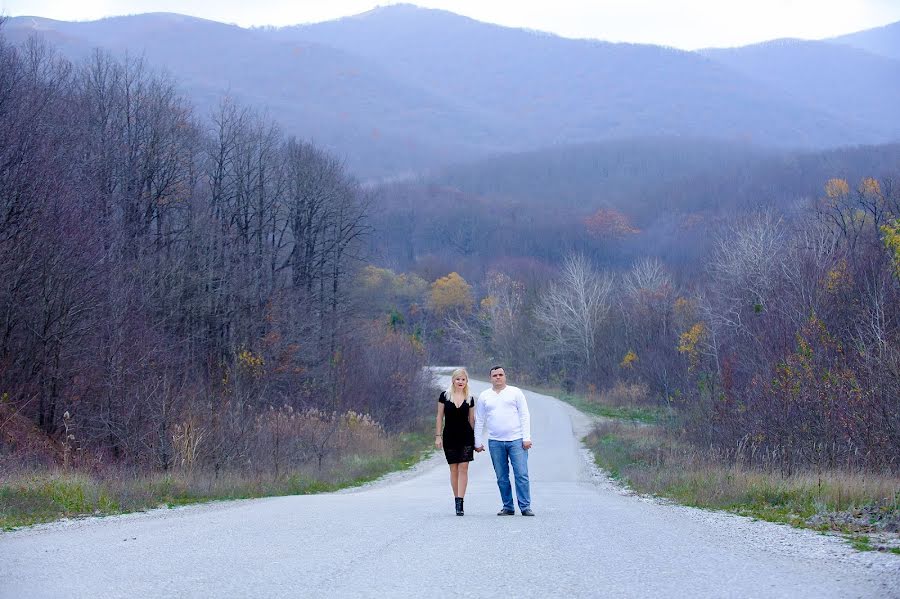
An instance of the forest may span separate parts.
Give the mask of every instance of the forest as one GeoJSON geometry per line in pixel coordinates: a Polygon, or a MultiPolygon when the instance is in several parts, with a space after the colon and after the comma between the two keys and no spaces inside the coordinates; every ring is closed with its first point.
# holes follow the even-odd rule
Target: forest
{"type": "Polygon", "coordinates": [[[58,57],[51,46],[33,39],[19,47],[0,42],[0,307],[3,316],[0,349],[0,464],[5,471],[62,466],[93,472],[124,468],[132,472],[177,470],[278,477],[306,465],[316,471],[334,465],[347,451],[376,452],[395,434],[419,430],[424,395],[431,382],[422,374],[427,355],[415,340],[365,316],[353,284],[365,260],[365,238],[373,234],[368,218],[372,200],[337,159],[312,143],[287,135],[263,115],[224,98],[212,116],[201,118],[168,78],[136,58],[121,61],[99,51],[81,65],[58,57]]]}
{"type": "MultiPolygon", "coordinates": [[[[399,183],[381,192],[392,201],[391,209],[373,217],[376,226],[392,230],[382,256],[384,263],[409,273],[373,272],[370,286],[384,296],[379,305],[397,307],[392,320],[428,337],[433,356],[482,365],[504,363],[532,384],[548,384],[665,408],[684,435],[700,447],[714,447],[730,461],[752,464],[759,460],[788,474],[798,468],[846,468],[896,472],[900,448],[898,305],[900,191],[895,178],[900,161],[897,146],[879,146],[748,162],[752,178],[706,175],[670,182],[667,193],[649,191],[639,182],[632,200],[585,199],[577,205],[549,201],[551,190],[534,182],[560,164],[542,169],[533,156],[498,163],[513,188],[531,188],[532,198],[503,190],[499,184],[486,196],[432,181],[399,183]],[[435,277],[428,298],[411,299],[435,277]],[[443,323],[428,318],[428,310],[445,314],[443,323]],[[782,186],[786,173],[788,163],[796,181],[782,186]],[[668,206],[666,201],[682,197],[696,200],[668,206]],[[822,175],[826,168],[848,177],[822,175]]],[[[644,152],[642,162],[647,177],[664,181],[666,165],[657,169],[644,152]]],[[[488,170],[466,170],[471,189],[489,180],[488,170]]],[[[563,189],[588,189],[588,177],[569,176],[563,189]]]]}

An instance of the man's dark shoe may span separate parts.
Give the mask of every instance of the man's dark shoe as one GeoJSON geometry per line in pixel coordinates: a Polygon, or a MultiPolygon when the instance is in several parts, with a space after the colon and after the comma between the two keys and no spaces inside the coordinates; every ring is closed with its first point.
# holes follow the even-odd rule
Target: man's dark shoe
{"type": "Polygon", "coordinates": [[[523,516],[535,516],[534,512],[529,508],[527,508],[523,510],[522,509],[521,514],[523,516]]]}
{"type": "Polygon", "coordinates": [[[511,516],[515,514],[515,512],[511,510],[502,509],[496,514],[499,516],[511,516]]]}

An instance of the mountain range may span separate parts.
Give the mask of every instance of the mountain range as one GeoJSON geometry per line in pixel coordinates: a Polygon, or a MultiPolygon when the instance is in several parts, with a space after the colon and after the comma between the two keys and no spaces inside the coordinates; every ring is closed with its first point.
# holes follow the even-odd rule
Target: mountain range
{"type": "Polygon", "coordinates": [[[289,132],[318,142],[344,158],[352,171],[362,178],[399,176],[504,153],[628,138],[706,138],[759,147],[813,149],[900,141],[900,23],[823,41],[778,40],[746,47],[692,52],[657,46],[568,39],[549,34],[483,23],[448,12],[396,4],[351,17],[311,25],[249,29],[181,15],[158,13],[80,22],[63,22],[33,17],[9,18],[2,30],[6,38],[16,43],[35,33],[46,37],[62,54],[76,61],[84,60],[97,47],[119,55],[143,55],[152,66],[169,71],[204,116],[226,95],[264,110],[289,132]]]}

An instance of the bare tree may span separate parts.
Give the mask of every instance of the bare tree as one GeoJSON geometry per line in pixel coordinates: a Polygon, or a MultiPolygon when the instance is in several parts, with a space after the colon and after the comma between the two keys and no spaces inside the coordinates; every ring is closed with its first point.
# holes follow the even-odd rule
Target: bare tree
{"type": "Polygon", "coordinates": [[[609,316],[612,305],[613,277],[606,273],[597,272],[584,255],[571,255],[565,260],[559,280],[551,285],[542,295],[535,312],[535,316],[548,340],[547,353],[575,361],[570,365],[586,367],[589,372],[595,372],[597,367],[597,350],[601,342],[600,333],[609,316]]]}

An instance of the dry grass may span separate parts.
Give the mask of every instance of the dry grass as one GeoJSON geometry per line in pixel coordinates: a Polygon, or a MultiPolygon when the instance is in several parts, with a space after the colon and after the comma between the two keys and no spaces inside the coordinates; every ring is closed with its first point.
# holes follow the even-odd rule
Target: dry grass
{"type": "Polygon", "coordinates": [[[646,384],[631,384],[618,380],[611,388],[599,390],[591,384],[583,393],[567,392],[558,387],[535,385],[529,385],[528,389],[556,397],[585,413],[607,418],[650,424],[665,421],[671,416],[670,410],[651,401],[646,384]]]}
{"type": "Polygon", "coordinates": [[[785,477],[777,470],[757,469],[723,461],[715,452],[704,450],[679,440],[660,426],[637,426],[619,423],[604,423],[597,426],[587,440],[600,466],[638,492],[670,498],[686,505],[727,510],[772,521],[784,522],[799,526],[850,532],[861,532],[849,518],[821,517],[841,513],[866,514],[869,520],[878,519],[900,524],[900,477],[887,473],[829,471],[800,473],[785,477]]]}
{"type": "Polygon", "coordinates": [[[431,441],[429,435],[404,433],[378,442],[379,452],[345,453],[342,457],[334,456],[320,470],[313,462],[293,468],[276,477],[270,472],[226,472],[219,475],[199,469],[181,469],[165,473],[151,473],[108,469],[98,474],[89,475],[78,471],[58,469],[41,469],[0,476],[0,528],[5,530],[66,517],[117,514],[167,506],[171,507],[207,501],[324,492],[361,484],[375,479],[388,472],[410,467],[422,458],[431,441]]]}
{"type": "Polygon", "coordinates": [[[628,383],[624,381],[618,380],[611,387],[597,391],[592,384],[588,386],[587,394],[587,399],[600,404],[619,407],[625,407],[648,406],[652,405],[649,389],[645,383],[628,383]]]}

